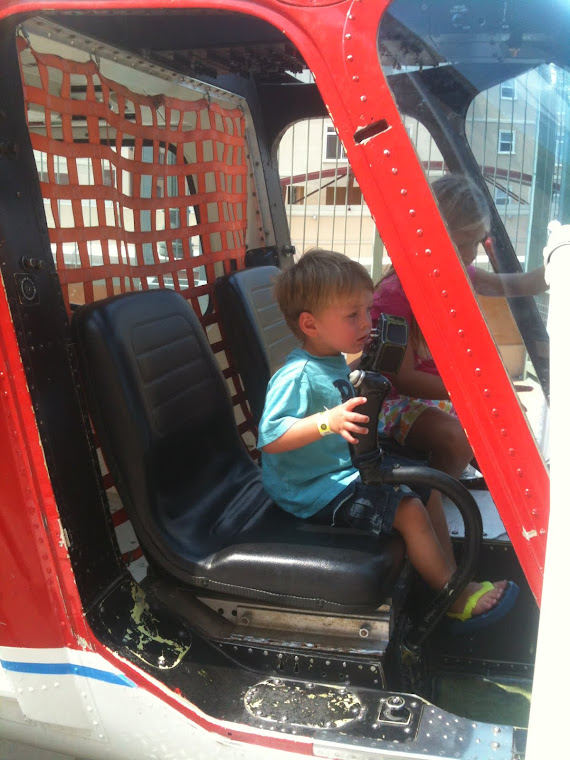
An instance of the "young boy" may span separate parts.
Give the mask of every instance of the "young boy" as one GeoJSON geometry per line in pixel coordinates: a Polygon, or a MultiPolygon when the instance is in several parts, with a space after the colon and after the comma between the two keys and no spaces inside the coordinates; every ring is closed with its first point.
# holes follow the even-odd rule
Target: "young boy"
{"type": "MultiPolygon", "coordinates": [[[[349,369],[343,354],[359,353],[369,337],[374,284],[364,267],[341,254],[332,251],[312,250],[279,275],[275,287],[275,296],[290,328],[302,341],[302,348],[295,348],[269,383],[264,410],[260,424],[258,446],[262,451],[264,487],[279,506],[299,517],[323,524],[360,528],[376,534],[391,533],[393,526],[402,534],[411,564],[434,590],[440,590],[447,584],[456,568],[450,539],[439,493],[432,491],[425,507],[417,496],[406,486],[373,486],[363,484],[351,461],[348,443],[357,443],[356,435],[367,433],[368,416],[359,413],[358,408],[366,399],[356,396],[348,379],[349,369]]],[[[493,584],[470,583],[450,610],[460,621],[483,615],[490,622],[505,614],[514,602],[517,587],[503,581],[493,584]]]]}

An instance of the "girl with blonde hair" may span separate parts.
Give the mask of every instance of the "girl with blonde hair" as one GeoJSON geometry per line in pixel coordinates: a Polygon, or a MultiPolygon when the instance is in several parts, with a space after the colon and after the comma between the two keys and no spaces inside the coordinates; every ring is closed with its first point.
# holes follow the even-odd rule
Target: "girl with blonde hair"
{"type": "MultiPolygon", "coordinates": [[[[395,270],[391,267],[379,282],[375,291],[372,312],[373,324],[383,312],[406,318],[409,329],[409,341],[400,371],[390,378],[393,385],[392,393],[385,402],[379,422],[379,433],[416,449],[429,452],[429,464],[455,477],[460,476],[474,456],[463,429],[454,411],[447,391],[414,316],[410,305],[395,270]]],[[[509,296],[536,295],[546,290],[543,267],[526,273],[498,273],[486,271],[474,265],[479,246],[489,237],[490,211],[485,195],[469,178],[457,174],[448,174],[432,182],[432,188],[453,242],[464,264],[475,292],[489,296],[509,296]]]]}

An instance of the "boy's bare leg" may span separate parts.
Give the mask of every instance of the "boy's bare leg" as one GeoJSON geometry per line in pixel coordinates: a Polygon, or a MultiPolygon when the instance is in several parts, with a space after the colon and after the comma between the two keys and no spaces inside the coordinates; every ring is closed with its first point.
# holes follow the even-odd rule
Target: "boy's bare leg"
{"type": "Polygon", "coordinates": [[[397,508],[393,525],[403,536],[406,546],[408,556],[412,564],[429,586],[436,590],[442,589],[450,579],[455,569],[455,565],[450,559],[442,547],[428,513],[418,498],[410,497],[402,500],[397,508]]]}
{"type": "MultiPolygon", "coordinates": [[[[449,581],[455,570],[455,562],[450,559],[448,551],[443,548],[427,510],[418,498],[406,498],[401,501],[396,512],[393,526],[403,535],[410,562],[427,583],[435,590],[441,590],[449,581]]],[[[474,615],[482,614],[495,606],[507,587],[507,581],[494,583],[494,589],[483,595],[478,601],[473,611],[474,615]]],[[[473,582],[468,584],[451,608],[452,611],[462,611],[469,596],[479,589],[481,584],[473,582]]],[[[435,505],[436,521],[439,507],[436,498],[435,505]]],[[[445,529],[449,541],[447,525],[445,529]]],[[[440,524],[437,530],[441,530],[440,524]]]]}
{"type": "Polygon", "coordinates": [[[456,564],[448,526],[443,507],[441,493],[433,488],[426,508],[438,540],[449,562],[455,571],[456,564]]]}

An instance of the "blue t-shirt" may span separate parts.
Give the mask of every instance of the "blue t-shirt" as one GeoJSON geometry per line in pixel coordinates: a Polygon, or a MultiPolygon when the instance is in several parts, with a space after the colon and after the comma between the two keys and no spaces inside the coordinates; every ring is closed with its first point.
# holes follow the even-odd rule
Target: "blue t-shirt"
{"type": "MultiPolygon", "coordinates": [[[[348,444],[340,435],[332,434],[295,450],[276,454],[262,453],[262,477],[265,488],[276,503],[284,509],[302,518],[307,518],[315,514],[330,502],[358,476],[358,472],[352,465],[348,444]]],[[[258,447],[261,448],[279,438],[298,420],[339,405],[355,395],[348,378],[349,369],[344,356],[316,357],[300,348],[295,348],[288,356],[282,368],[278,370],[269,382],[263,414],[259,427],[258,447]]]]}

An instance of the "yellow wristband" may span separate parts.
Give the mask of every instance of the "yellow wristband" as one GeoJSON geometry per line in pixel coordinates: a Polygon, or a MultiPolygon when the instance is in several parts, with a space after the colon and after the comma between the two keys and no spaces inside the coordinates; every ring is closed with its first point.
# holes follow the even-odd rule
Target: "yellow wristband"
{"type": "Polygon", "coordinates": [[[317,414],[317,427],[321,436],[325,436],[333,433],[329,425],[329,412],[325,411],[317,414]]]}

